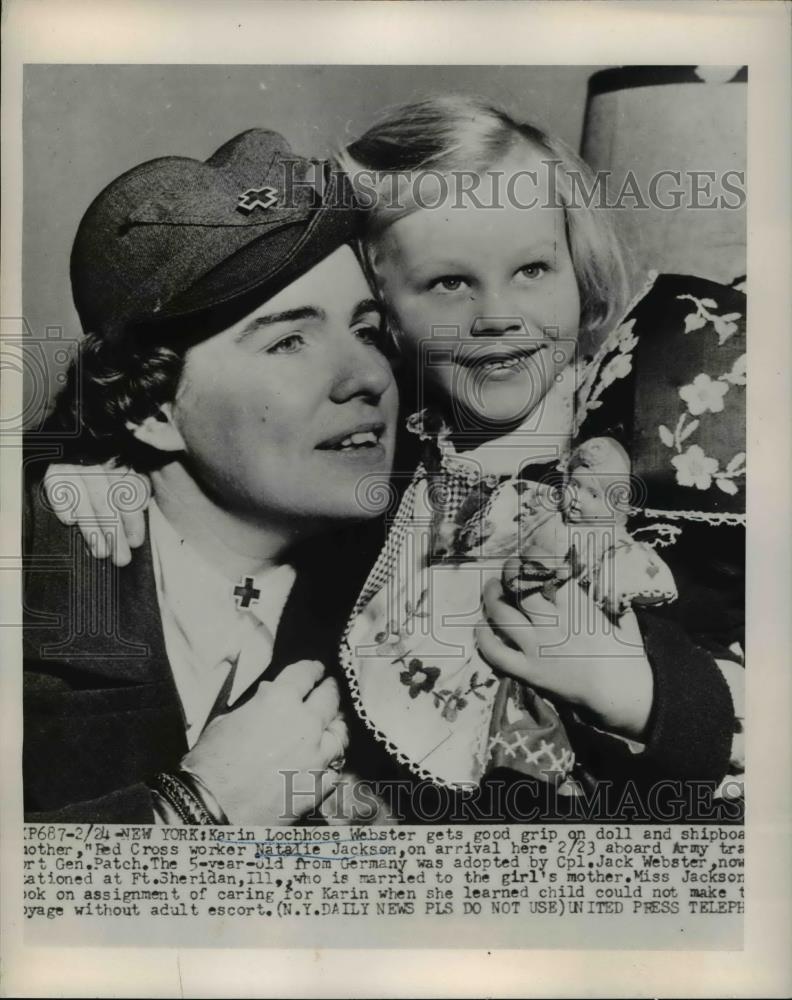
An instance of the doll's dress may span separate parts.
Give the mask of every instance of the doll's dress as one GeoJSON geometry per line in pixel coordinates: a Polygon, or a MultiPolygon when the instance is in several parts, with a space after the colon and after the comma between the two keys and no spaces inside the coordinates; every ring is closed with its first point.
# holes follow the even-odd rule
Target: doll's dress
{"type": "Polygon", "coordinates": [[[677,598],[677,591],[671,570],[665,562],[650,545],[631,536],[624,528],[616,530],[613,542],[602,556],[592,576],[591,585],[594,600],[609,616],[619,619],[631,606],[648,607],[669,603],[677,598]]]}
{"type": "Polygon", "coordinates": [[[635,538],[620,524],[596,525],[568,525],[559,511],[539,524],[535,530],[522,530],[521,535],[519,565],[504,574],[504,585],[517,604],[531,593],[538,592],[551,601],[556,589],[572,578],[591,595],[595,603],[613,620],[618,620],[631,606],[648,607],[669,603],[677,598],[677,592],[671,569],[650,545],[635,538]]]}

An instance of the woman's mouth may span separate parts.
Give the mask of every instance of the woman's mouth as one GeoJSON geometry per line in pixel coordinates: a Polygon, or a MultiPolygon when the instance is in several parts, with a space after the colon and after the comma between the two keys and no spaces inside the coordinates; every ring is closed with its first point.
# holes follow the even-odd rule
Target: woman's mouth
{"type": "Polygon", "coordinates": [[[368,448],[376,446],[379,441],[379,437],[374,431],[367,431],[365,432],[356,432],[342,439],[338,444],[331,446],[332,450],[347,450],[361,448],[368,448]]]}
{"type": "Polygon", "coordinates": [[[317,450],[333,452],[345,456],[365,461],[378,460],[386,453],[382,441],[387,426],[383,423],[369,423],[347,429],[317,445],[317,450]]]}

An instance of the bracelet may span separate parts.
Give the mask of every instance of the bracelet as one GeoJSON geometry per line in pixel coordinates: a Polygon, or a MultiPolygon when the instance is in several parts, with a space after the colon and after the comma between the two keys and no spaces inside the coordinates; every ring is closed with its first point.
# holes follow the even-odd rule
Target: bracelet
{"type": "Polygon", "coordinates": [[[179,770],[177,775],[179,780],[186,785],[195,798],[199,801],[210,818],[215,825],[228,825],[230,821],[214,795],[201,778],[194,772],[182,766],[179,770]]]}
{"type": "Polygon", "coordinates": [[[183,824],[190,825],[214,825],[214,819],[205,807],[201,798],[194,793],[181,777],[170,773],[162,772],[155,776],[155,790],[177,814],[183,824]]]}
{"type": "Polygon", "coordinates": [[[162,825],[181,825],[183,821],[181,816],[164,796],[157,790],[151,788],[150,791],[152,801],[152,805],[155,815],[155,823],[162,825]]]}

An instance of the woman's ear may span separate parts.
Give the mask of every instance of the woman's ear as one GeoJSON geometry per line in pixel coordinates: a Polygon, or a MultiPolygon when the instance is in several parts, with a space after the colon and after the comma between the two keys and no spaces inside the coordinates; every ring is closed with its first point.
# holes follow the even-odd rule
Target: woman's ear
{"type": "Polygon", "coordinates": [[[173,417],[172,403],[164,403],[156,413],[149,416],[139,423],[127,422],[127,428],[137,440],[157,450],[165,452],[177,452],[185,450],[185,443],[173,417]]]}

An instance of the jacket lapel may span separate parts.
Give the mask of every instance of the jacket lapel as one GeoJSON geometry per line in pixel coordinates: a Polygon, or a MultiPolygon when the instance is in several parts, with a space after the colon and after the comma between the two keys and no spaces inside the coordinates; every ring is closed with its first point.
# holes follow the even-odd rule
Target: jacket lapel
{"type": "Polygon", "coordinates": [[[151,550],[148,538],[143,546],[134,552],[132,562],[124,568],[115,567],[109,559],[95,559],[87,548],[78,527],[63,526],[37,495],[33,500],[35,522],[29,549],[25,556],[25,659],[46,662],[58,673],[78,671],[86,686],[97,684],[116,686],[169,682],[173,697],[178,701],[166,652],[156,593],[151,550]]]}

